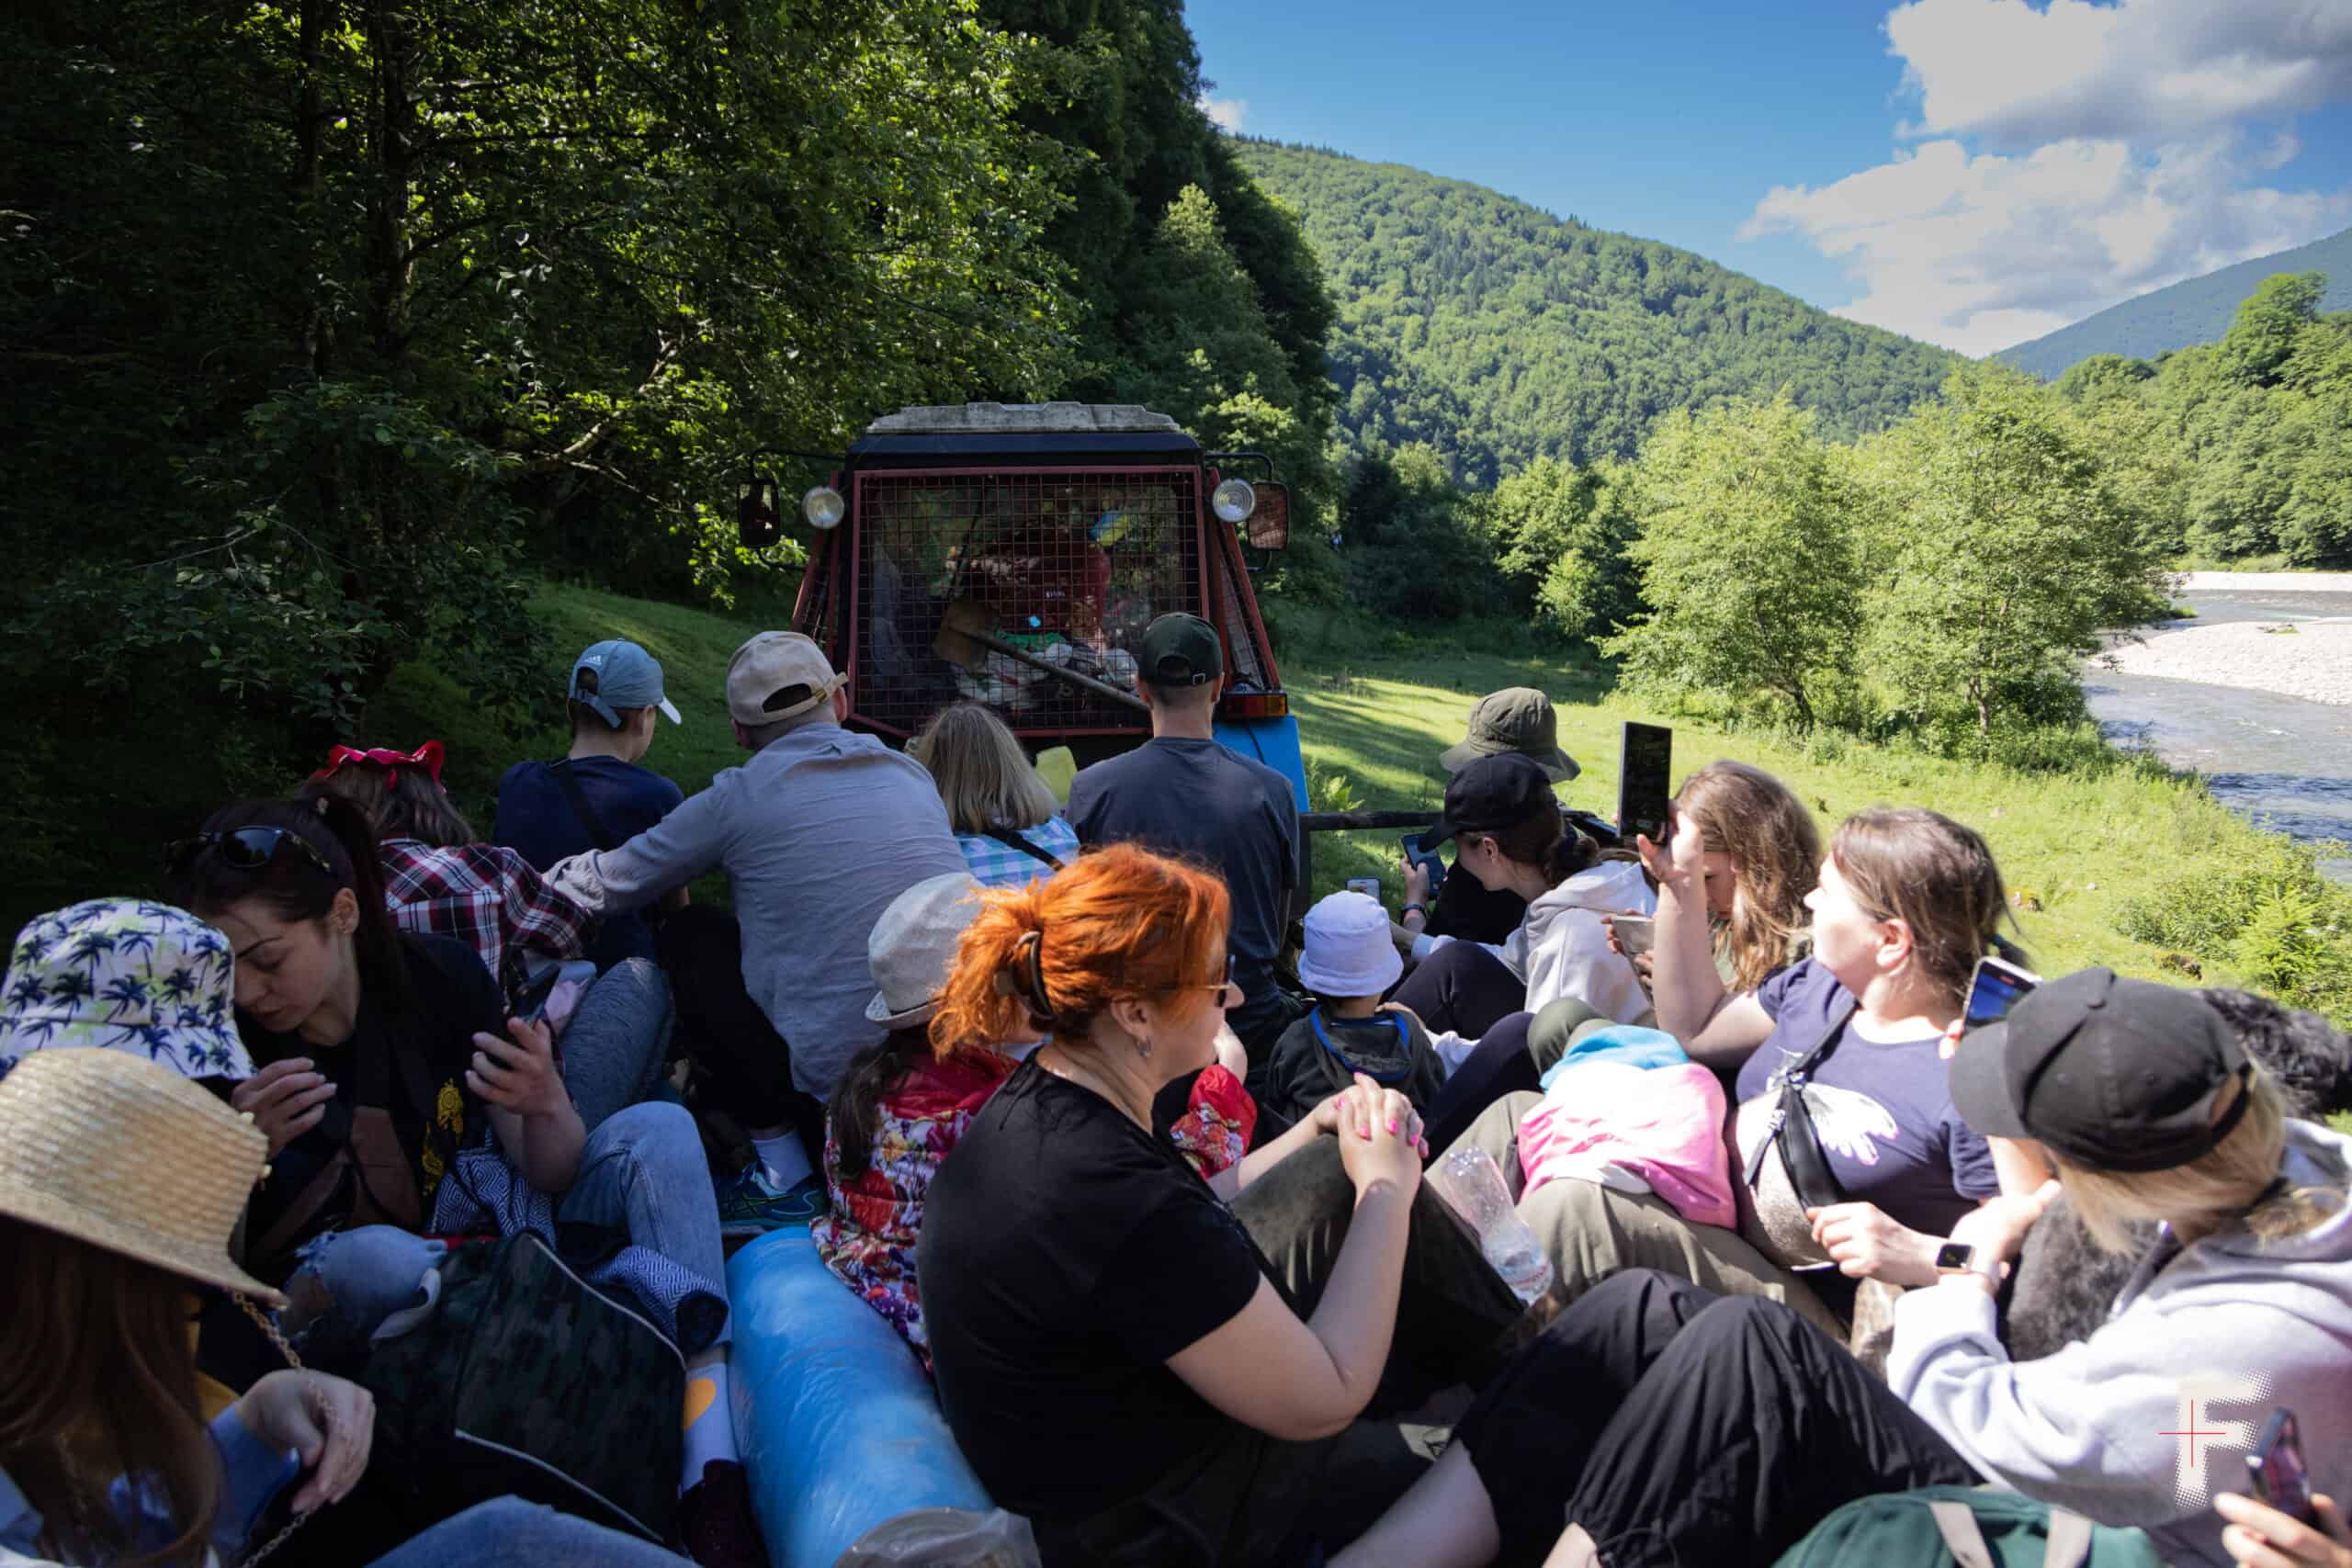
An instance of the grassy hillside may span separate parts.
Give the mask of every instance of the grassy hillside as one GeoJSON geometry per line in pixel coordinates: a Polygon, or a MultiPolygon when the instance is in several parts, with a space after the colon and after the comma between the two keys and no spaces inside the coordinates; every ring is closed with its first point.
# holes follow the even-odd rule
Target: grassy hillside
{"type": "Polygon", "coordinates": [[[2218,342],[2224,334],[2237,308],[2266,277],[2280,273],[2323,272],[2332,280],[2320,308],[2326,311],[2352,310],[2352,229],[2308,245],[2245,262],[2139,296],[2045,336],[2003,351],[1993,356],[2052,380],[2080,361],[2103,353],[2142,359],[2199,344],[2218,342]]]}
{"type": "Polygon", "coordinates": [[[1838,437],[1882,427],[1934,389],[1958,360],[1945,351],[1840,319],[1685,251],[1566,220],[1475,185],[1318,150],[1238,139],[1236,152],[1262,187],[1298,211],[1339,313],[1329,349],[1343,437],[1352,443],[1427,441],[1459,459],[1465,479],[1485,482],[1543,454],[1581,462],[1595,454],[1630,453],[1658,412],[1744,393],[1769,398],[1784,385],[1838,437]]]}

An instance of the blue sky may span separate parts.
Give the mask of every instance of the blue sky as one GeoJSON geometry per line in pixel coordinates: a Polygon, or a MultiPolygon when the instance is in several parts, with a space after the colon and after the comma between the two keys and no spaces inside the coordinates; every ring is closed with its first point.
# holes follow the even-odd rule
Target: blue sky
{"type": "Polygon", "coordinates": [[[1684,246],[1842,313],[1977,354],[2025,340],[2149,288],[2352,227],[2352,0],[1668,0],[1602,6],[1584,0],[1187,0],[1216,114],[1243,131],[1465,178],[1585,221],[1684,246]]]}

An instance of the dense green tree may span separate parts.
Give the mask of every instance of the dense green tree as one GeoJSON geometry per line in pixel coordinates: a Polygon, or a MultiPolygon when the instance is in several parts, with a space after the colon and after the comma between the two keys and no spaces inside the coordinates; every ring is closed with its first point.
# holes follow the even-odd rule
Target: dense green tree
{"type": "Polygon", "coordinates": [[[2240,307],[2219,348],[2215,364],[2220,374],[2241,387],[2274,386],[2283,367],[2294,353],[2298,336],[2315,318],[2328,279],[2317,272],[2299,275],[2279,274],[2266,279],[2240,307]]]}
{"type": "Polygon", "coordinates": [[[1596,643],[1633,618],[1642,608],[1639,577],[1627,550],[1639,531],[1640,504],[1632,466],[1607,457],[1580,469],[1541,457],[1495,487],[1488,511],[1488,531],[1502,571],[1516,584],[1529,611],[1567,637],[1596,643]]]}
{"type": "Polygon", "coordinates": [[[1894,492],[1894,535],[1871,547],[1872,577],[1864,602],[1866,666],[1903,713],[1932,724],[1960,715],[1985,737],[1998,717],[2071,718],[2080,710],[2075,672],[2081,658],[2098,649],[2100,630],[2142,620],[2163,606],[2161,562],[2143,539],[2141,517],[2101,455],[2031,377],[1985,361],[1953,374],[1941,396],[1874,446],[1874,481],[1894,492]]]}
{"type": "Polygon", "coordinates": [[[1400,625],[1453,620],[1491,606],[1492,557],[1473,498],[1457,484],[1442,456],[1425,445],[1409,444],[1392,452],[1382,448],[1354,456],[1345,467],[1340,511],[1341,552],[1351,595],[1359,606],[1373,615],[1400,625]]]}
{"type": "Polygon", "coordinates": [[[1650,610],[1604,644],[1635,683],[1660,693],[1698,694],[1739,703],[1781,704],[1797,723],[1810,728],[1852,678],[1861,632],[1860,565],[1850,525],[1855,501],[1842,468],[1814,432],[1814,420],[1785,392],[1768,404],[1743,399],[1697,415],[1680,410],[1665,416],[1640,452],[1639,480],[1644,510],[1640,535],[1630,547],[1650,610]]]}

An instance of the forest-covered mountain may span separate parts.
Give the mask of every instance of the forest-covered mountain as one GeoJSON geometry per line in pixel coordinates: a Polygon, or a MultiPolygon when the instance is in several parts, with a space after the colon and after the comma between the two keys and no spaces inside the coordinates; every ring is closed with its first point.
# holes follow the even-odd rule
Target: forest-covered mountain
{"type": "Polygon", "coordinates": [[[1997,353],[1994,357],[2052,380],[2098,354],[2113,354],[2128,359],[2145,359],[2196,344],[2219,342],[2230,327],[2235,311],[2264,279],[2278,274],[2324,273],[2331,282],[2320,308],[2328,311],[2352,310],[2352,229],[2306,245],[2235,265],[2134,298],[2047,335],[1997,353]]]}
{"type": "Polygon", "coordinates": [[[1306,147],[1237,138],[1238,159],[1264,188],[1298,211],[1339,312],[1329,349],[1341,437],[1351,446],[1425,441],[1453,460],[1465,480],[1484,484],[1544,455],[1573,461],[1632,453],[1658,414],[1743,395],[1771,397],[1785,385],[1829,436],[1847,437],[1889,425],[1930,393],[1960,361],[1945,350],[1843,320],[1686,251],[1561,219],[1476,185],[1306,147]]]}

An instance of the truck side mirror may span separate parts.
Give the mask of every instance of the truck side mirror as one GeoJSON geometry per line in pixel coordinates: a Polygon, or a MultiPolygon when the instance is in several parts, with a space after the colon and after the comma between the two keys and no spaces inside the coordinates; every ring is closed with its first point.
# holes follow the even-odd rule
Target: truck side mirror
{"type": "Polygon", "coordinates": [[[770,477],[753,473],[739,484],[736,519],[740,541],[745,548],[756,550],[775,547],[783,536],[777,505],[778,494],[775,481],[770,477]]]}
{"type": "Polygon", "coordinates": [[[1279,482],[1268,481],[1256,484],[1256,505],[1244,525],[1247,541],[1253,548],[1269,552],[1279,552],[1286,549],[1289,529],[1289,497],[1287,486],[1279,482]]]}

